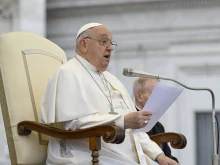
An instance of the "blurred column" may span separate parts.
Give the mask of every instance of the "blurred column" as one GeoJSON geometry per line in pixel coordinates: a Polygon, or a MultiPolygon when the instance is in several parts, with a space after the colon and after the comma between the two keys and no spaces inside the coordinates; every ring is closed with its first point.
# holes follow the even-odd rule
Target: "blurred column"
{"type": "Polygon", "coordinates": [[[16,6],[15,13],[13,21],[14,21],[13,26],[14,24],[13,31],[22,31],[34,33],[43,36],[45,36],[46,30],[46,0],[20,0],[16,1],[17,5],[16,6]]]}
{"type": "MultiPolygon", "coordinates": [[[[46,36],[46,0],[0,0],[0,34],[1,34],[13,31],[21,31],[33,33],[37,34],[41,36],[46,36]]],[[[0,159],[0,165],[9,165],[10,163],[8,150],[7,146],[7,142],[5,136],[4,122],[3,121],[1,109],[1,104],[0,107],[0,159]]]]}
{"type": "Polygon", "coordinates": [[[12,15],[13,11],[12,13],[14,3],[15,2],[11,0],[5,1],[7,0],[0,0],[0,34],[3,34],[11,31],[11,26],[12,20],[11,22],[12,15]]]}
{"type": "MultiPolygon", "coordinates": [[[[5,149],[6,144],[5,137],[5,132],[4,125],[2,117],[2,113],[0,113],[0,136],[1,134],[0,141],[0,145],[1,149],[0,150],[0,163],[2,163],[6,158],[7,160],[7,154],[6,154],[4,149],[5,149]]],[[[1,105],[0,107],[0,112],[1,110],[1,105]]]]}

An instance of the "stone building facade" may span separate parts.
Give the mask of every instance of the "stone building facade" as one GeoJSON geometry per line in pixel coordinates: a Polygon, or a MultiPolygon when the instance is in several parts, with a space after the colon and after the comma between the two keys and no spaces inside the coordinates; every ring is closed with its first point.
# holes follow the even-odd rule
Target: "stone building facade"
{"type": "MultiPolygon", "coordinates": [[[[108,27],[113,33],[113,39],[118,45],[112,56],[112,60],[108,70],[118,77],[125,85],[132,96],[132,84],[135,78],[129,78],[122,75],[123,68],[132,68],[157,74],[164,75],[175,79],[187,85],[194,87],[206,87],[210,88],[214,91],[216,98],[216,113],[218,117],[220,110],[220,85],[220,21],[219,17],[220,13],[220,0],[214,0],[120,0],[103,1],[97,0],[82,0],[78,1],[70,0],[49,0],[46,2],[42,0],[36,0],[34,5],[29,1],[21,0],[16,2],[12,0],[12,14],[8,16],[0,15],[0,34],[9,31],[19,30],[28,31],[39,34],[46,37],[60,46],[67,54],[68,60],[74,56],[75,38],[78,29],[84,24],[90,22],[97,22],[102,23],[108,27]],[[30,17],[25,14],[29,10],[34,11],[30,17]],[[37,21],[35,24],[30,24],[33,19],[37,21]],[[18,17],[16,13],[20,13],[18,17]]],[[[173,132],[179,132],[185,135],[188,141],[187,146],[184,150],[172,150],[173,155],[175,155],[183,165],[203,165],[211,164],[212,148],[211,98],[209,93],[205,91],[204,92],[190,91],[186,89],[160,120],[164,124],[166,131],[173,132]]],[[[163,81],[162,82],[177,86],[177,84],[163,81]]],[[[0,119],[0,127],[4,124],[0,119]]]]}

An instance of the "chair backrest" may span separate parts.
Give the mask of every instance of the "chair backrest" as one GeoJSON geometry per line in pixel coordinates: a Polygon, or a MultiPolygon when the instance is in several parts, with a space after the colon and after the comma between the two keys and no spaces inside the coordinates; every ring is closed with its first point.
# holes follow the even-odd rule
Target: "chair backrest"
{"type": "Polygon", "coordinates": [[[47,146],[48,138],[35,132],[32,133],[28,136],[19,136],[17,133],[17,123],[18,123],[24,120],[40,121],[40,104],[41,98],[49,78],[56,69],[61,65],[66,62],[66,56],[63,50],[55,44],[44,38],[30,33],[18,32],[13,32],[1,35],[0,36],[0,101],[5,127],[8,143],[10,156],[12,165],[44,165],[47,151],[47,146]]]}

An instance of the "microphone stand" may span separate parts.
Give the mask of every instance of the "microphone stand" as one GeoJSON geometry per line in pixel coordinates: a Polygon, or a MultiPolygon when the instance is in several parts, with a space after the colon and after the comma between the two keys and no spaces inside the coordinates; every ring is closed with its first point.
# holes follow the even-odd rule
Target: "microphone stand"
{"type": "MultiPolygon", "coordinates": [[[[211,89],[207,88],[193,88],[185,85],[173,79],[164,77],[158,76],[158,79],[160,79],[172,81],[190,90],[205,90],[210,92],[212,99],[212,123],[213,139],[213,150],[212,161],[212,165],[218,165],[219,156],[218,156],[217,152],[216,137],[216,128],[215,113],[215,98],[214,93],[211,89]]],[[[148,77],[149,79],[149,76],[148,77]]]]}
{"type": "Polygon", "coordinates": [[[215,98],[214,93],[211,89],[207,88],[193,88],[185,85],[175,80],[170,78],[164,77],[157,75],[145,72],[135,70],[131,68],[124,68],[123,73],[125,76],[136,77],[142,77],[154,79],[160,79],[165,80],[172,81],[190,90],[205,90],[210,92],[211,93],[212,101],[212,122],[213,140],[213,150],[212,161],[212,165],[218,165],[218,163],[219,157],[217,153],[216,136],[216,129],[215,112],[215,98]]]}

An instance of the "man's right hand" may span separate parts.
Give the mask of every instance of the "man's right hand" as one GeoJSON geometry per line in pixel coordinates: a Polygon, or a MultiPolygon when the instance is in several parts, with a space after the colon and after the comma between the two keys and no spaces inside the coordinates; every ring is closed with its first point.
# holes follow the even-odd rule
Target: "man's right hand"
{"type": "Polygon", "coordinates": [[[128,129],[129,128],[133,129],[137,129],[145,127],[146,125],[149,121],[151,117],[152,113],[151,111],[143,110],[141,111],[133,112],[126,115],[125,114],[124,121],[124,129],[128,129]]]}

